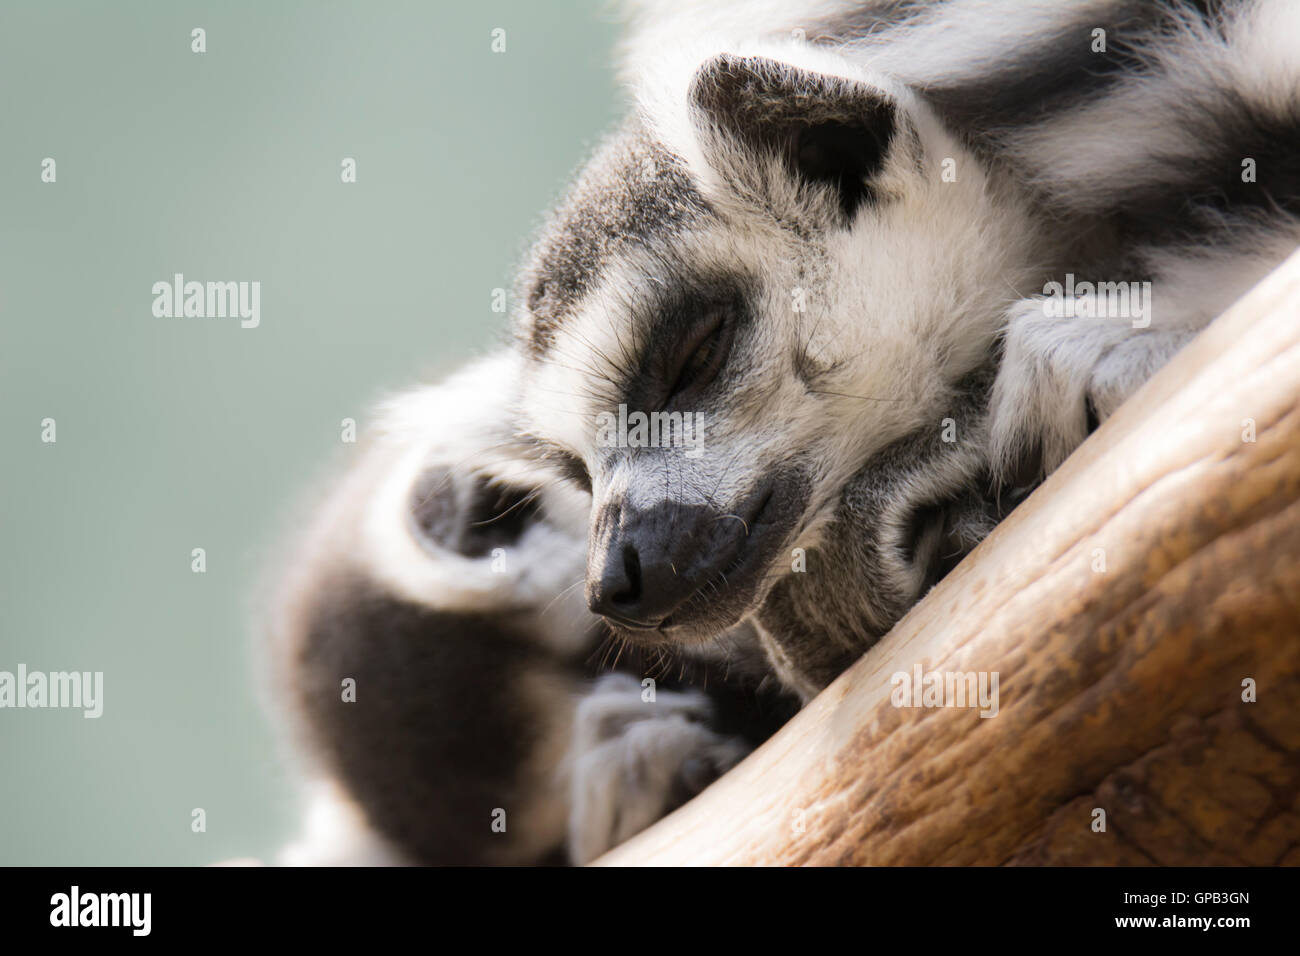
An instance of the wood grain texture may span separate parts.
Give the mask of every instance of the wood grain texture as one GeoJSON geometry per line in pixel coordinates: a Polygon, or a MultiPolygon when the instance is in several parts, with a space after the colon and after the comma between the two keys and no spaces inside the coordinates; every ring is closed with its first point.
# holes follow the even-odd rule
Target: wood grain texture
{"type": "Polygon", "coordinates": [[[606,865],[666,864],[1300,864],[1300,257],[1298,253],[1198,337],[1084,444],[1046,483],[868,653],[753,755],[689,804],[597,862],[606,865]],[[900,708],[891,704],[891,674],[922,670],[999,673],[999,711],[985,719],[972,707],[900,708]],[[1258,700],[1242,701],[1245,679],[1255,680],[1258,700]],[[1106,832],[1092,830],[1096,808],[1106,811],[1106,832]],[[1255,441],[1243,440],[1246,419],[1254,422],[1255,441]]]}

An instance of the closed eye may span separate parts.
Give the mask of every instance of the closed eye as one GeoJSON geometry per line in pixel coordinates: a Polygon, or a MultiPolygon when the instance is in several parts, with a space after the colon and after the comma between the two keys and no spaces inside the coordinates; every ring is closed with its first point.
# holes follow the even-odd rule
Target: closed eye
{"type": "Polygon", "coordinates": [[[665,405],[680,402],[683,397],[697,393],[715,379],[725,363],[731,348],[735,332],[734,309],[729,305],[713,306],[700,322],[696,323],[691,333],[682,342],[678,350],[672,372],[668,379],[671,383],[665,405]]]}

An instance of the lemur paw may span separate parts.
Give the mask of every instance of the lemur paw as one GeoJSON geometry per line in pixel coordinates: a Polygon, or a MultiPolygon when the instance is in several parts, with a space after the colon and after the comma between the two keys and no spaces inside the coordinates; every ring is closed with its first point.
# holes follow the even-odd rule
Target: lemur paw
{"type": "Polygon", "coordinates": [[[655,701],[644,701],[640,684],[628,675],[609,675],[601,679],[577,708],[574,735],[574,761],[569,827],[569,854],[575,864],[585,864],[631,837],[694,796],[743,758],[750,748],[742,740],[714,732],[706,723],[712,712],[710,701],[700,692],[657,691],[655,701]]]}
{"type": "Polygon", "coordinates": [[[990,456],[995,472],[1005,484],[1032,483],[1053,472],[1098,424],[1102,423],[1195,334],[1187,329],[1156,329],[1136,327],[1130,318],[1084,317],[1102,310],[1077,303],[1075,318],[1050,315],[1042,298],[1020,300],[1009,312],[1002,359],[990,403],[990,456]]]}

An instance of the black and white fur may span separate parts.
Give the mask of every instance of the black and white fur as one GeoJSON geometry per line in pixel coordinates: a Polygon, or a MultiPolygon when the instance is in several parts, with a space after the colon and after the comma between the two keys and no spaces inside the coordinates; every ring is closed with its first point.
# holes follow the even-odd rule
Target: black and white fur
{"type": "Polygon", "coordinates": [[[589,664],[605,630],[650,654],[702,657],[752,704],[767,689],[750,647],[756,639],[785,688],[807,700],[873,644],[935,581],[1193,335],[1300,243],[1300,11],[1290,0],[1179,0],[780,2],[687,0],[636,5],[623,60],[634,109],[584,167],[539,238],[519,281],[515,348],[441,387],[395,401],[382,435],[327,506],[281,603],[277,647],[320,773],[392,859],[536,863],[561,851],[582,862],[638,829],[743,754],[760,720],[722,728],[720,708],[689,686],[646,711],[636,677],[598,678],[589,664]],[[708,424],[704,454],[598,443],[596,416],[619,407],[703,413],[708,424]],[[1089,281],[1151,281],[1152,320],[1047,317],[1040,296],[1069,272],[1089,281]],[[484,534],[517,563],[506,576],[490,571],[484,534]],[[336,705],[338,680],[358,675],[358,704],[336,705]],[[509,803],[507,835],[488,831],[490,810],[509,803]],[[358,712],[369,684],[383,705],[358,712]]]}
{"type": "Polygon", "coordinates": [[[585,862],[634,834],[707,785],[793,712],[765,671],[751,632],[737,628],[713,650],[688,660],[613,647],[581,598],[589,498],[531,462],[531,449],[513,437],[508,408],[518,380],[518,357],[500,353],[470,365],[447,382],[402,394],[378,409],[378,423],[344,476],[323,498],[287,567],[272,619],[273,675],[311,791],[304,834],[282,857],[289,864],[517,864],[585,862]]]}
{"type": "Polygon", "coordinates": [[[807,698],[878,638],[939,574],[1193,335],[1300,243],[1300,7],[1285,0],[1030,2],[869,3],[675,3],[646,5],[625,54],[635,115],[591,160],[541,239],[522,281],[517,327],[527,364],[523,427],[593,488],[587,594],[591,603],[629,640],[690,645],[742,620],[757,622],[777,672],[807,698]],[[705,456],[599,447],[593,421],[616,407],[702,411],[710,422],[705,456]],[[1069,273],[1091,281],[1151,281],[1151,325],[1137,329],[1130,318],[1048,318],[1040,296],[1069,273]],[[709,360],[706,379],[673,391],[674,377],[722,313],[724,361],[709,360]],[[656,603],[643,597],[680,583],[682,596],[656,603]],[[704,528],[726,516],[733,540],[704,528]],[[791,571],[795,550],[809,555],[806,573],[791,571]],[[1243,161],[1255,162],[1256,181],[1243,181],[1243,161]]]}

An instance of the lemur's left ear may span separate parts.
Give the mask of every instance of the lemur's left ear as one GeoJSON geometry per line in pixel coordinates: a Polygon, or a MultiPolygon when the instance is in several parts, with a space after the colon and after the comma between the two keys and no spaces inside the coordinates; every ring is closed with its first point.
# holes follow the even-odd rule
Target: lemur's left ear
{"type": "Polygon", "coordinates": [[[861,205],[874,199],[872,178],[880,172],[896,129],[897,103],[885,93],[849,79],[805,70],[776,60],[723,54],[712,58],[699,69],[691,85],[690,98],[711,162],[726,179],[748,178],[725,159],[725,147],[733,142],[753,154],[779,157],[788,173],[807,183],[831,186],[838,201],[838,212],[849,222],[861,205]]]}

